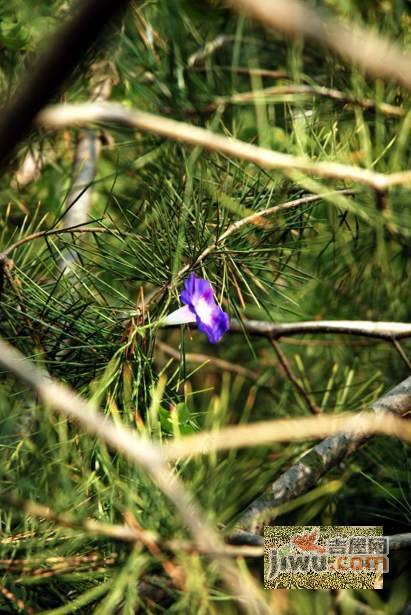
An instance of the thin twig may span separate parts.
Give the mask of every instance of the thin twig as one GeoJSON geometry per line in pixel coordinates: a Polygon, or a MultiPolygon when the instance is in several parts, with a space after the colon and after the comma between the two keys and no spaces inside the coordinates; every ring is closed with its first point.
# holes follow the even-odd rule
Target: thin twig
{"type": "MultiPolygon", "coordinates": [[[[0,501],[2,505],[15,509],[32,517],[48,521],[65,528],[81,530],[89,534],[110,538],[116,541],[135,544],[141,542],[161,544],[164,549],[175,551],[199,552],[197,546],[191,541],[177,539],[165,540],[152,531],[142,529],[130,524],[114,524],[101,522],[91,518],[77,519],[70,513],[57,513],[49,507],[22,498],[11,493],[0,493],[0,501]]],[[[256,557],[262,555],[260,550],[247,547],[239,548],[223,544],[218,553],[236,557],[256,557]]],[[[211,553],[208,551],[201,551],[201,553],[211,553]]],[[[2,538],[2,542],[6,543],[6,539],[2,538]]]]}
{"type": "MultiPolygon", "coordinates": [[[[184,357],[185,363],[192,363],[201,364],[205,363],[213,366],[220,370],[232,372],[242,377],[256,382],[261,378],[260,374],[235,363],[230,362],[219,358],[204,354],[196,353],[185,353],[184,357]]],[[[170,356],[178,360],[182,359],[179,351],[167,344],[158,340],[156,340],[157,347],[170,356]]]]}
{"type": "Polygon", "coordinates": [[[348,189],[344,190],[332,191],[319,195],[308,195],[261,210],[243,218],[231,224],[221,235],[216,241],[212,243],[198,256],[194,262],[183,267],[178,274],[179,278],[189,270],[197,266],[211,253],[215,250],[221,247],[230,236],[235,233],[244,226],[251,225],[257,225],[268,217],[309,204],[320,203],[324,198],[336,195],[352,195],[355,191],[348,189]]]}
{"type": "Polygon", "coordinates": [[[326,18],[299,0],[232,0],[228,1],[235,9],[245,13],[268,28],[281,32],[287,36],[299,38],[306,37],[330,49],[352,64],[361,68],[373,77],[396,81],[407,89],[411,89],[411,56],[395,42],[364,28],[352,23],[344,24],[334,18],[326,18]]]}
{"type": "MultiPolygon", "coordinates": [[[[6,342],[0,339],[0,364],[29,386],[35,390],[44,405],[77,422],[88,432],[101,438],[105,443],[118,452],[124,454],[133,464],[145,470],[174,505],[186,524],[199,550],[207,549],[211,552],[218,552],[224,544],[218,535],[206,520],[197,505],[188,494],[179,478],[168,469],[166,459],[158,445],[139,436],[130,429],[115,422],[103,414],[68,387],[52,379],[48,374],[37,368],[18,351],[6,342]]],[[[268,613],[269,610],[261,594],[249,576],[241,573],[228,558],[222,556],[215,559],[225,583],[237,598],[240,604],[252,613],[268,613]]]]}
{"type": "Polygon", "coordinates": [[[392,343],[395,348],[406,366],[411,373],[411,363],[401,345],[397,339],[392,339],[392,343]]]}
{"type": "Polygon", "coordinates": [[[242,141],[213,133],[209,130],[167,118],[136,110],[131,110],[117,104],[101,103],[86,103],[84,104],[68,104],[51,106],[43,110],[36,118],[36,125],[51,129],[56,129],[72,126],[111,122],[195,146],[254,163],[264,168],[282,170],[286,175],[301,172],[328,178],[360,183],[381,191],[395,185],[411,184],[411,170],[392,174],[378,173],[368,169],[327,161],[316,162],[301,157],[283,153],[256,146],[242,141]]]}
{"type": "Polygon", "coordinates": [[[405,116],[405,109],[401,107],[382,102],[378,102],[371,99],[363,98],[358,98],[336,89],[317,85],[294,84],[269,87],[259,90],[237,93],[230,96],[219,97],[211,104],[207,105],[207,111],[216,110],[222,105],[231,104],[256,103],[259,99],[266,101],[272,97],[279,97],[300,95],[319,96],[327,98],[343,103],[361,107],[366,110],[377,111],[390,117],[401,118],[405,116]]]}
{"type": "Polygon", "coordinates": [[[108,233],[117,234],[122,236],[128,234],[116,230],[103,227],[95,227],[83,226],[68,227],[57,229],[53,229],[35,232],[19,240],[8,247],[0,253],[0,262],[7,259],[16,249],[25,244],[34,240],[52,235],[58,235],[66,233],[108,233]]]}
{"type": "Polygon", "coordinates": [[[298,380],[294,374],[290,365],[285,355],[282,351],[278,343],[273,339],[271,339],[271,343],[283,368],[286,375],[297,392],[301,397],[307,406],[310,412],[315,415],[321,413],[321,410],[314,401],[311,400],[304,387],[300,384],[298,380]]]}

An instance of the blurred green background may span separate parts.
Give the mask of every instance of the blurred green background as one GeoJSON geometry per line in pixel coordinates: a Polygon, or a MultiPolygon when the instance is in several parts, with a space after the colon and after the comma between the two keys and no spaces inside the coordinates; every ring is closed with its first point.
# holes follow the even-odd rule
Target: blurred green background
{"type": "MultiPolygon", "coordinates": [[[[196,329],[163,330],[156,325],[160,315],[177,308],[181,282],[152,305],[144,323],[135,315],[136,305],[167,285],[184,265],[193,263],[206,246],[216,241],[232,221],[306,194],[353,187],[355,194],[333,196],[268,219],[268,225],[245,225],[209,254],[195,272],[211,281],[223,306],[231,316],[283,322],[326,319],[405,321],[410,318],[409,266],[411,221],[409,188],[391,189],[385,215],[378,210],[374,190],[351,183],[262,170],[256,166],[125,129],[100,126],[101,151],[92,188],[91,223],[117,232],[82,235],[54,235],[28,242],[13,252],[12,284],[3,278],[0,308],[0,333],[35,361],[100,405],[107,414],[158,440],[223,425],[310,414],[305,402],[287,378],[269,341],[244,334],[228,334],[214,347],[196,329]],[[61,274],[61,259],[70,247],[79,257],[71,276],[61,274]],[[207,356],[230,361],[233,369],[223,370],[207,362],[207,356]],[[236,372],[236,364],[254,372],[249,379],[236,372]],[[171,356],[167,345],[180,353],[180,359],[171,356]],[[192,362],[191,353],[207,355],[192,362]]],[[[132,3],[124,21],[68,85],[62,100],[80,103],[91,98],[93,61],[112,86],[111,101],[191,123],[278,151],[326,161],[337,161],[386,173],[404,170],[409,164],[410,105],[407,94],[396,85],[369,79],[316,44],[290,40],[266,31],[217,2],[151,0],[132,3]],[[270,87],[301,85],[335,88],[351,99],[390,103],[399,109],[398,116],[310,93],[268,93],[234,97],[270,87]]],[[[185,578],[182,588],[174,586],[165,572],[162,559],[140,545],[135,548],[13,510],[4,502],[0,515],[0,584],[16,598],[0,593],[0,612],[22,612],[78,613],[232,613],[239,609],[223,587],[214,566],[196,554],[176,553],[166,556],[185,578]]],[[[55,513],[72,512],[76,516],[121,524],[125,511],[163,539],[187,536],[177,515],[150,480],[93,438],[79,434],[68,422],[45,411],[30,392],[2,372],[0,382],[1,490],[51,507],[55,513]]],[[[326,475],[314,489],[291,503],[276,520],[279,524],[383,525],[386,535],[409,530],[411,518],[411,466],[408,446],[394,439],[377,437],[326,475]]],[[[405,360],[389,341],[329,336],[283,338],[280,344],[298,381],[325,414],[359,410],[410,374],[405,360]]],[[[0,183],[0,250],[33,232],[60,226],[72,180],[78,130],[33,133],[22,145],[0,183]],[[26,183],[17,175],[28,155],[41,159],[40,171],[26,183]]],[[[214,524],[230,526],[243,509],[311,444],[305,443],[232,451],[184,462],[175,467],[214,524]]],[[[35,53],[70,10],[69,1],[11,1],[0,6],[0,87],[4,100],[13,91],[35,53]]],[[[383,591],[271,592],[273,613],[403,613],[409,599],[409,551],[395,554],[383,591]]],[[[341,18],[365,25],[409,49],[411,13],[408,1],[331,0],[309,3],[341,18]]],[[[261,567],[248,559],[246,564],[261,582],[261,567]]],[[[401,347],[409,356],[411,344],[404,340],[401,347]]]]}

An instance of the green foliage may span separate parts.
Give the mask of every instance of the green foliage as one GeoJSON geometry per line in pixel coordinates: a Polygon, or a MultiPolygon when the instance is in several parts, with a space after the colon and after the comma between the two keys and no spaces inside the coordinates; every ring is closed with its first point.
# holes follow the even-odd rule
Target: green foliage
{"type": "MultiPolygon", "coordinates": [[[[14,250],[11,277],[1,280],[0,331],[34,361],[96,403],[107,415],[158,441],[202,430],[272,418],[308,415],[307,405],[286,377],[266,339],[230,333],[214,348],[195,329],[165,330],[157,326],[161,317],[177,307],[185,264],[212,282],[219,300],[231,316],[283,322],[320,319],[405,321],[410,317],[409,268],[411,220],[408,188],[391,189],[387,213],[378,212],[374,191],[358,185],[353,196],[333,196],[266,218],[266,224],[244,225],[220,244],[218,240],[229,225],[245,216],[310,193],[319,194],[351,186],[350,182],[321,180],[295,173],[287,176],[155,137],[102,126],[103,143],[94,183],[91,225],[106,232],[58,234],[31,240],[14,250]],[[202,360],[194,365],[189,359],[191,352],[217,357],[257,372],[256,382],[202,360]],[[78,262],[70,275],[63,275],[60,262],[69,249],[78,255],[78,262]],[[158,339],[180,350],[180,359],[170,358],[157,343],[158,339]],[[215,247],[198,263],[198,256],[210,245],[215,247]]],[[[112,63],[114,101],[188,122],[276,150],[326,161],[338,161],[388,173],[405,169],[409,159],[410,103],[399,87],[370,80],[315,45],[288,42],[235,15],[218,2],[156,1],[131,6],[124,25],[97,57],[112,63]],[[290,83],[336,87],[352,98],[402,105],[404,117],[398,118],[314,95],[283,94],[236,102],[232,95],[290,83]],[[285,72],[291,79],[263,76],[256,68],[285,72]]],[[[232,613],[237,609],[208,560],[190,552],[158,554],[126,544],[11,509],[5,500],[1,514],[0,558],[25,562],[0,569],[0,584],[37,613],[162,613],[232,613]],[[182,572],[184,591],[170,581],[164,560],[182,572]]],[[[79,521],[90,517],[106,523],[122,523],[124,513],[164,540],[188,538],[180,519],[157,487],[106,446],[40,406],[34,395],[3,373],[0,384],[1,490],[50,507],[57,514],[70,512],[79,521]]],[[[411,521],[409,447],[380,437],[328,474],[313,490],[283,508],[280,523],[384,524],[386,533],[405,531],[411,521]]],[[[392,344],[360,338],[324,337],[285,339],[282,347],[298,380],[325,413],[360,409],[407,376],[407,368],[392,344]]],[[[60,228],[70,185],[77,133],[73,130],[54,135],[34,133],[19,152],[14,167],[1,178],[0,251],[34,232],[60,228]],[[29,151],[44,156],[40,177],[22,186],[13,177],[29,151]]],[[[175,469],[215,524],[231,527],[243,508],[309,446],[292,444],[232,451],[177,463],[175,469]]],[[[66,1],[31,3],[15,0],[0,10],[0,87],[10,93],[31,54],[69,10],[66,1]]],[[[338,16],[362,21],[405,45],[409,44],[409,10],[405,1],[368,2],[331,0],[323,4],[338,16]]],[[[384,594],[351,595],[365,608],[399,613],[407,599],[404,576],[387,580],[384,594]]],[[[313,594],[290,591],[286,613],[329,613],[334,607],[334,597],[324,592],[313,594]]],[[[80,74],[69,86],[64,99],[82,102],[90,97],[88,74],[80,74]]],[[[18,612],[18,605],[0,593],[0,612],[18,612]]]]}

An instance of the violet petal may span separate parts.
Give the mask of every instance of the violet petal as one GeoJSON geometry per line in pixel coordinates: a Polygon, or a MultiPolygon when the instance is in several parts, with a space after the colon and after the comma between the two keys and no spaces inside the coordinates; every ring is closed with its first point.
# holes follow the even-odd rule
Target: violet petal
{"type": "Polygon", "coordinates": [[[186,304],[195,314],[198,328],[207,335],[210,342],[215,343],[220,340],[223,335],[229,328],[229,317],[215,301],[214,292],[209,281],[199,278],[193,272],[186,281],[184,288],[180,296],[182,302],[186,304]]]}

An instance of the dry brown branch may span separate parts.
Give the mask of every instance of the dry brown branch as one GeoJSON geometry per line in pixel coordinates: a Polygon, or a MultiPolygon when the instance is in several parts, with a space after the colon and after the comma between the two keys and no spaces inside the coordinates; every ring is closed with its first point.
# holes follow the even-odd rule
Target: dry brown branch
{"type": "Polygon", "coordinates": [[[300,383],[294,374],[290,365],[286,357],[278,343],[273,339],[271,341],[272,345],[282,367],[285,373],[292,385],[303,400],[306,405],[311,413],[315,415],[321,413],[321,409],[317,406],[315,402],[311,400],[304,387],[300,383]]]}
{"type": "MultiPolygon", "coordinates": [[[[180,551],[193,552],[198,552],[198,547],[191,541],[177,539],[165,540],[152,531],[142,529],[130,524],[115,524],[101,522],[91,518],[77,519],[70,513],[57,513],[50,508],[24,499],[10,493],[1,493],[0,498],[2,505],[15,509],[32,517],[46,520],[64,528],[77,529],[89,534],[110,538],[117,541],[135,544],[141,542],[161,544],[162,548],[176,552],[180,551]]],[[[261,549],[247,546],[239,547],[222,544],[221,549],[213,554],[237,557],[257,557],[262,555],[261,549]]],[[[11,540],[3,538],[1,542],[6,544],[11,540]]],[[[201,553],[211,554],[210,550],[201,553]]],[[[44,560],[40,557],[39,562],[44,560]]]]}
{"type": "MultiPolygon", "coordinates": [[[[207,364],[211,365],[220,370],[232,372],[242,377],[256,382],[261,378],[261,374],[237,364],[213,356],[197,353],[185,353],[184,357],[185,363],[207,364]]],[[[168,355],[180,361],[181,356],[180,352],[171,346],[163,342],[156,340],[157,347],[168,355]]]]}
{"type": "Polygon", "coordinates": [[[214,70],[217,69],[220,71],[227,71],[227,72],[245,75],[252,75],[264,78],[281,79],[291,79],[290,75],[285,71],[281,70],[274,70],[255,67],[235,66],[221,65],[219,64],[212,67],[205,67],[201,66],[189,67],[195,72],[207,72],[213,68],[214,70]]]}
{"type": "MultiPolygon", "coordinates": [[[[339,90],[316,85],[290,84],[270,87],[259,90],[237,93],[230,96],[218,97],[213,104],[215,111],[220,105],[231,104],[240,104],[252,102],[254,103],[260,100],[266,101],[271,98],[279,97],[300,95],[305,96],[319,96],[331,99],[339,102],[343,104],[348,104],[361,107],[366,110],[377,111],[390,117],[401,118],[405,116],[405,112],[404,108],[386,103],[380,103],[371,99],[358,98],[345,93],[339,90]]],[[[210,105],[208,105],[206,110],[210,110],[210,105]]]]}
{"type": "Polygon", "coordinates": [[[2,252],[0,254],[0,262],[7,260],[12,253],[21,246],[31,241],[53,235],[58,235],[66,233],[110,233],[124,235],[115,230],[102,227],[76,226],[74,227],[67,227],[59,229],[49,229],[51,230],[38,231],[20,239],[8,247],[2,252]]]}
{"type": "MultiPolygon", "coordinates": [[[[409,421],[392,415],[376,415],[372,411],[362,413],[353,413],[336,416],[321,416],[261,421],[244,425],[229,426],[217,431],[202,432],[197,434],[183,437],[165,444],[163,450],[166,458],[170,461],[198,455],[206,455],[212,452],[248,447],[267,445],[276,442],[291,442],[315,439],[334,434],[343,433],[351,434],[354,438],[374,434],[383,434],[397,437],[407,442],[411,442],[411,425],[409,421]]],[[[411,411],[411,399],[409,409],[411,411]]]]}
{"type": "MultiPolygon", "coordinates": [[[[217,554],[224,544],[219,536],[204,518],[198,506],[188,494],[179,478],[168,469],[165,456],[157,445],[141,437],[128,428],[116,423],[96,409],[93,405],[82,398],[68,387],[54,380],[46,373],[38,369],[17,350],[4,341],[0,339],[0,364],[34,390],[45,405],[82,426],[88,432],[101,438],[105,443],[118,452],[124,454],[133,464],[145,470],[174,505],[187,526],[199,550],[208,550],[217,554]]],[[[250,577],[242,573],[226,556],[214,557],[222,575],[228,587],[238,599],[241,606],[251,613],[269,613],[268,608],[259,591],[250,577]]]]}
{"type": "Polygon", "coordinates": [[[232,157],[248,161],[267,169],[280,170],[287,174],[301,172],[327,178],[360,183],[379,191],[387,190],[389,186],[411,184],[411,170],[389,175],[378,173],[368,169],[326,161],[315,162],[304,158],[263,148],[235,139],[216,134],[208,130],[182,122],[140,111],[128,109],[117,104],[101,103],[86,103],[84,104],[70,104],[50,106],[39,113],[36,119],[37,125],[50,129],[59,129],[64,127],[97,123],[114,123],[196,146],[232,157]]]}
{"type": "Polygon", "coordinates": [[[350,63],[360,68],[372,76],[389,80],[394,80],[406,88],[411,90],[411,56],[394,42],[354,24],[343,24],[334,18],[323,17],[316,11],[310,8],[304,3],[298,0],[229,0],[229,4],[235,9],[245,13],[265,26],[289,36],[298,38],[303,37],[310,39],[333,51],[350,63]]]}
{"type": "MultiPolygon", "coordinates": [[[[231,535],[230,540],[242,542],[244,538],[244,532],[253,534],[260,530],[264,521],[275,516],[275,511],[279,506],[296,498],[309,490],[331,469],[356,450],[366,439],[361,435],[354,437],[349,434],[343,433],[328,437],[305,453],[299,461],[287,470],[260,496],[249,505],[237,521],[235,534],[231,535]]],[[[411,409],[411,378],[408,378],[376,401],[371,407],[378,413],[391,412],[401,416],[406,414],[411,409]]],[[[251,542],[249,537],[246,542],[251,542]]]]}
{"type": "Polygon", "coordinates": [[[188,271],[198,265],[211,253],[222,246],[227,239],[229,237],[243,227],[249,225],[258,224],[266,218],[293,209],[298,208],[307,204],[316,203],[320,203],[324,198],[336,195],[350,195],[354,193],[354,190],[345,189],[347,190],[332,191],[319,195],[308,195],[261,210],[243,218],[231,224],[221,235],[218,240],[209,245],[197,258],[194,263],[184,266],[178,273],[179,278],[188,271]]]}
{"type": "Polygon", "coordinates": [[[392,339],[392,343],[394,347],[397,351],[402,360],[410,372],[411,372],[411,363],[401,345],[397,339],[392,339]]]}
{"type": "MultiPolygon", "coordinates": [[[[72,529],[79,529],[90,534],[94,534],[107,537],[124,542],[137,542],[139,537],[136,531],[128,525],[117,525],[100,522],[89,518],[78,520],[68,513],[58,514],[53,511],[50,507],[26,500],[10,493],[0,493],[0,500],[2,505],[14,508],[32,517],[43,519],[56,524],[56,525],[72,529]]],[[[147,536],[152,537],[152,533],[148,531],[147,536]]]]}

